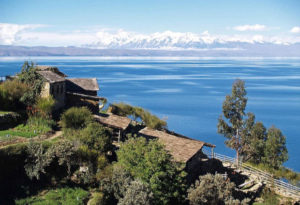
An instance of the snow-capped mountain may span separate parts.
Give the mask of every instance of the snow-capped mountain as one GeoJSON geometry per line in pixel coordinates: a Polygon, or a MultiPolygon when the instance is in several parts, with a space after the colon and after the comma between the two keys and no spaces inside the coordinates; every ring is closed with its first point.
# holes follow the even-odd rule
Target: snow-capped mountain
{"type": "Polygon", "coordinates": [[[241,49],[249,44],[271,44],[288,45],[292,43],[286,42],[282,39],[271,37],[266,38],[260,35],[248,36],[235,35],[233,36],[215,36],[211,35],[206,31],[200,34],[190,33],[191,32],[184,33],[167,31],[159,33],[159,32],[147,35],[143,34],[132,33],[121,30],[114,33],[102,31],[97,33],[97,40],[89,44],[83,45],[84,47],[102,49],[108,48],[121,49],[165,49],[169,50],[192,49],[231,49],[236,50],[241,49]]]}

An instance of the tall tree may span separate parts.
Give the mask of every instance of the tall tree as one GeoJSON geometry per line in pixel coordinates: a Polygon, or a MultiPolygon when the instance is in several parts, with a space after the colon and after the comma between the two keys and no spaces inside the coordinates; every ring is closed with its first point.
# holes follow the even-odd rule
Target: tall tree
{"type": "Polygon", "coordinates": [[[268,129],[267,136],[267,138],[264,153],[265,151],[265,156],[263,159],[264,163],[265,163],[274,168],[279,168],[282,164],[284,162],[288,160],[288,153],[285,143],[286,145],[286,139],[284,135],[282,134],[281,130],[273,126],[272,127],[268,129]]]}
{"type": "Polygon", "coordinates": [[[225,143],[229,147],[235,149],[236,152],[237,162],[239,162],[239,158],[247,141],[248,134],[250,130],[254,123],[255,116],[251,113],[245,113],[245,110],[247,102],[245,86],[245,82],[241,80],[237,80],[233,83],[231,95],[227,95],[223,104],[223,116],[221,115],[218,122],[218,133],[223,134],[227,139],[225,143]],[[225,119],[222,119],[224,115],[225,119]]]}

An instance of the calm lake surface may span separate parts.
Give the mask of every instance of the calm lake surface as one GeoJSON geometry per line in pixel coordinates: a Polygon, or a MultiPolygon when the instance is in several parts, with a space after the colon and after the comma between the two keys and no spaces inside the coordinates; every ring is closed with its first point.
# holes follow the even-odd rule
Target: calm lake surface
{"type": "Polygon", "coordinates": [[[300,59],[288,59],[284,58],[276,59],[234,58],[115,58],[87,57],[24,57],[20,58],[0,57],[0,76],[11,75],[19,72],[24,60],[33,61],[40,65],[51,65],[56,66],[70,77],[97,78],[100,88],[99,95],[107,98],[110,103],[121,101],[145,108],[162,118],[167,118],[169,129],[190,137],[214,144],[217,146],[215,151],[219,153],[234,156],[234,151],[224,146],[224,137],[217,133],[217,121],[222,109],[222,104],[226,95],[230,94],[232,83],[238,78],[245,80],[248,97],[247,110],[256,114],[256,120],[263,122],[267,128],[273,125],[281,129],[287,140],[287,146],[289,153],[289,159],[284,165],[300,172],[300,59]]]}

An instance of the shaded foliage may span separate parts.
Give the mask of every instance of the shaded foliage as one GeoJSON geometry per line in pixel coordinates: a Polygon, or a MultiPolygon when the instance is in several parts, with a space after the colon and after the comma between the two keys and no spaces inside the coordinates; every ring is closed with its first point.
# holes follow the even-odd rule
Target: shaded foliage
{"type": "Polygon", "coordinates": [[[67,141],[61,141],[61,142],[53,144],[49,147],[42,144],[43,143],[38,143],[30,142],[27,147],[27,151],[28,157],[27,157],[25,166],[24,166],[27,176],[31,179],[35,178],[39,180],[41,174],[46,174],[45,169],[52,163],[54,159],[58,160],[59,165],[66,165],[68,174],[71,175],[71,167],[72,163],[76,163],[75,157],[76,155],[76,147],[71,143],[67,141]]]}
{"type": "Polygon", "coordinates": [[[30,142],[27,147],[27,150],[28,156],[26,160],[26,163],[24,167],[28,177],[31,179],[36,178],[36,179],[40,179],[40,174],[42,173],[46,174],[45,168],[50,165],[54,157],[51,151],[44,148],[43,144],[30,142]]]}
{"type": "Polygon", "coordinates": [[[30,91],[30,87],[27,84],[23,83],[16,79],[12,80],[8,80],[1,84],[0,85],[0,100],[1,110],[11,110],[15,111],[25,107],[22,100],[21,100],[24,94],[30,91]]]}
{"type": "Polygon", "coordinates": [[[265,145],[265,155],[263,158],[263,162],[274,168],[279,168],[282,164],[284,162],[288,160],[288,154],[286,146],[286,139],[285,137],[279,129],[273,126],[272,127],[268,129],[267,135],[267,139],[265,145]]]}
{"type": "Polygon", "coordinates": [[[133,180],[135,181],[131,181],[130,185],[127,188],[123,198],[120,199],[118,204],[121,205],[150,205],[153,199],[153,194],[150,189],[148,185],[139,180],[133,180]]]}

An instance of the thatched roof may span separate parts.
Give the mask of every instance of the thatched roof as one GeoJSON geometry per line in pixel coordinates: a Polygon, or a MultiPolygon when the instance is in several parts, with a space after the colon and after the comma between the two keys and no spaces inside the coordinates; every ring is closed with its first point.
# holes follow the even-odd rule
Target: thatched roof
{"type": "Polygon", "coordinates": [[[99,89],[99,87],[96,78],[70,78],[68,79],[67,80],[67,87],[69,91],[83,91],[81,90],[90,91],[98,91],[99,89]]]}
{"type": "Polygon", "coordinates": [[[60,82],[65,81],[65,78],[51,71],[37,71],[44,79],[51,83],[60,82]]]}
{"type": "Polygon", "coordinates": [[[62,72],[56,67],[55,66],[41,65],[36,65],[35,67],[37,71],[51,71],[61,76],[62,77],[67,77],[67,75],[66,75],[62,72]]]}
{"type": "Polygon", "coordinates": [[[158,138],[159,141],[165,145],[166,149],[167,150],[171,153],[175,160],[179,162],[185,162],[185,163],[197,153],[206,143],[201,141],[195,140],[185,137],[179,137],[168,133],[163,131],[154,130],[147,127],[138,132],[146,137],[158,138]]]}
{"type": "Polygon", "coordinates": [[[103,124],[108,126],[109,127],[115,128],[119,129],[124,130],[128,127],[131,121],[132,120],[126,117],[123,117],[109,113],[110,114],[102,114],[94,115],[95,120],[103,124]]]}

